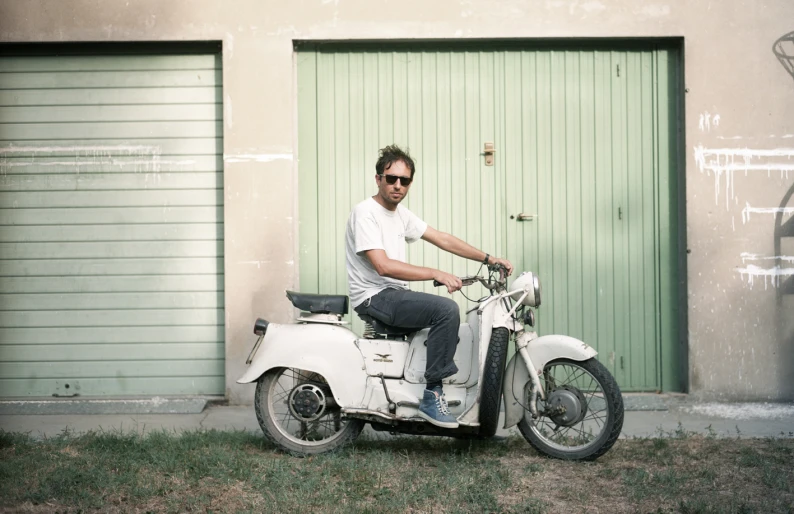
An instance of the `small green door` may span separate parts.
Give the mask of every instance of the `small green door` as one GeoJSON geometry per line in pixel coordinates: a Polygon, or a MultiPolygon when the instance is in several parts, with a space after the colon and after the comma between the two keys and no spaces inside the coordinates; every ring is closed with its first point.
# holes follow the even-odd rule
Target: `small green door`
{"type": "MultiPolygon", "coordinates": [[[[409,147],[417,162],[417,176],[406,205],[435,228],[451,233],[492,254],[506,255],[519,269],[537,272],[543,286],[543,304],[538,311],[539,334],[561,333],[581,338],[596,348],[625,391],[677,390],[675,284],[676,187],[674,168],[677,58],[674,51],[656,44],[583,45],[310,45],[299,48],[300,266],[303,291],[346,293],[343,235],[349,208],[375,192],[374,169],[378,148],[394,143],[409,147]],[[486,165],[485,143],[495,147],[494,165],[486,165]]],[[[441,252],[424,242],[409,246],[409,261],[463,275],[477,272],[478,265],[441,252]]],[[[479,287],[464,291],[473,300],[485,294],[479,287]]],[[[446,295],[424,283],[412,288],[446,295]]],[[[458,293],[452,296],[465,308],[471,303],[458,293]]],[[[359,320],[354,316],[353,327],[360,331],[359,320]]]]}
{"type": "Polygon", "coordinates": [[[223,200],[220,54],[213,47],[145,51],[134,45],[104,48],[51,48],[60,55],[25,54],[0,56],[0,338],[0,397],[199,394],[224,394],[223,200]]]}

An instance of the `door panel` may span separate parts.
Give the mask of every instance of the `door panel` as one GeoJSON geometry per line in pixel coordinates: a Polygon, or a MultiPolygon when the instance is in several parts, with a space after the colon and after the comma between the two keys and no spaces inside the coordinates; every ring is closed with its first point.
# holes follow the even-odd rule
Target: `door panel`
{"type": "Polygon", "coordinates": [[[166,46],[162,55],[71,55],[73,49],[60,56],[25,55],[0,57],[0,89],[0,300],[0,397],[16,397],[224,394],[224,342],[222,68],[217,46],[201,54],[166,46]]]}
{"type": "MultiPolygon", "coordinates": [[[[536,271],[543,285],[543,305],[538,312],[540,334],[565,333],[592,344],[625,390],[676,389],[673,365],[662,361],[661,354],[674,357],[676,322],[673,309],[675,265],[674,175],[671,154],[676,150],[671,118],[675,113],[674,57],[668,49],[642,44],[594,47],[566,45],[509,46],[395,45],[385,49],[372,45],[309,45],[299,50],[299,125],[301,204],[301,288],[308,292],[346,293],[343,234],[350,207],[377,191],[373,177],[378,148],[394,143],[410,147],[418,171],[405,205],[432,226],[455,235],[493,255],[505,255],[521,270],[536,271]],[[492,141],[497,149],[494,167],[484,165],[483,144],[492,141]],[[518,214],[534,215],[532,221],[518,221],[518,214]]],[[[479,266],[437,250],[426,243],[409,244],[408,261],[465,275],[475,273],[479,266]]],[[[415,283],[412,289],[445,294],[424,283],[415,283]]],[[[465,292],[474,300],[485,293],[479,288],[465,292]]],[[[460,293],[454,296],[462,307],[469,303],[460,293]]],[[[353,329],[362,329],[356,317],[353,329]]]]}

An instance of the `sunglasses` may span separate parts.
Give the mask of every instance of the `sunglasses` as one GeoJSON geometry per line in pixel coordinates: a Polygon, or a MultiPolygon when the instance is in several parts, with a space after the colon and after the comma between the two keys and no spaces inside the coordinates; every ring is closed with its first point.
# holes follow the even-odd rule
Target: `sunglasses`
{"type": "Polygon", "coordinates": [[[381,174],[380,177],[385,178],[387,184],[392,185],[396,183],[399,178],[401,186],[406,187],[411,184],[413,178],[409,177],[399,177],[394,175],[386,174],[381,174]]]}

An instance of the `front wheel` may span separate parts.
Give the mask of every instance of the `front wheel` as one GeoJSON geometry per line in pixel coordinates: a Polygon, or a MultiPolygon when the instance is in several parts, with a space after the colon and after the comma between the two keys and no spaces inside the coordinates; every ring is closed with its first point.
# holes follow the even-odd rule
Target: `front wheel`
{"type": "Polygon", "coordinates": [[[283,450],[299,456],[321,453],[331,451],[353,441],[362,432],[364,421],[343,418],[341,410],[334,400],[328,382],[319,374],[294,368],[275,368],[265,373],[258,381],[255,396],[255,408],[258,421],[267,439],[283,450]]]}
{"type": "MultiPolygon", "coordinates": [[[[533,419],[528,410],[518,425],[520,431],[527,441],[538,451],[552,457],[567,460],[595,460],[613,446],[622,430],[624,411],[621,393],[616,381],[605,367],[592,357],[584,362],[560,359],[549,362],[544,368],[542,378],[547,400],[537,399],[538,419],[533,419]]],[[[526,406],[530,400],[528,385],[524,395],[526,406]]]]}

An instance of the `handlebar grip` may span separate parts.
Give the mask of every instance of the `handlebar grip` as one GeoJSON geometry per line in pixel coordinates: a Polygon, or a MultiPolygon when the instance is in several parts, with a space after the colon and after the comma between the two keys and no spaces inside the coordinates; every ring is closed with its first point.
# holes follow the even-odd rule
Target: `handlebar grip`
{"type": "Polygon", "coordinates": [[[433,283],[434,287],[439,287],[444,285],[444,284],[436,280],[433,280],[433,283]]]}

